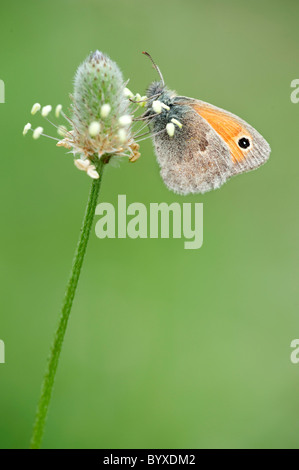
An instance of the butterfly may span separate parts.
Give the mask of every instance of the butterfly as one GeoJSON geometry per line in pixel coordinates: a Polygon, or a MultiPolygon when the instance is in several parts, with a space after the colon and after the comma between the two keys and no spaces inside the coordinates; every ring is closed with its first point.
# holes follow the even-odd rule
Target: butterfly
{"type": "Polygon", "coordinates": [[[270,153],[270,147],[266,140],[251,126],[239,117],[227,111],[200,100],[178,95],[165,86],[164,80],[159,68],[147,52],[142,52],[149,57],[161,80],[153,82],[149,87],[146,94],[146,109],[143,119],[147,119],[153,141],[162,179],[168,188],[179,194],[185,195],[195,193],[203,193],[220,187],[231,177],[257,168],[268,160],[270,153]]]}

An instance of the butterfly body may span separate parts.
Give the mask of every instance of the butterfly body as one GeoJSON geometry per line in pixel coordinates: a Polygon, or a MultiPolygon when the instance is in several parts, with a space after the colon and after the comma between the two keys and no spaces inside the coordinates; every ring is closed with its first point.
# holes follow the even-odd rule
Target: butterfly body
{"type": "Polygon", "coordinates": [[[203,193],[220,187],[232,176],[255,169],[264,163],[269,158],[270,148],[265,139],[252,127],[237,116],[229,112],[199,100],[182,96],[177,96],[176,93],[166,88],[162,82],[153,82],[148,89],[147,96],[147,108],[146,115],[149,119],[149,124],[162,177],[168,188],[180,194],[203,193]]]}

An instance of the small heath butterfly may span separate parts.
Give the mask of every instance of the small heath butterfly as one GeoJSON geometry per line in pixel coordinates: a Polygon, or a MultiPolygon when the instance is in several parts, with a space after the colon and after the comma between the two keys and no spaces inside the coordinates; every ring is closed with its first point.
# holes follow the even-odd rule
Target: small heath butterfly
{"type": "Polygon", "coordinates": [[[220,187],[232,176],[255,169],[266,162],[270,154],[270,147],[266,140],[251,126],[234,114],[200,100],[178,95],[166,87],[161,72],[151,57],[147,52],[142,52],[149,57],[160,77],[160,81],[154,82],[147,89],[146,110],[142,117],[148,124],[154,144],[157,159],[161,169],[161,176],[167,187],[175,192],[180,194],[203,193],[220,187]]]}

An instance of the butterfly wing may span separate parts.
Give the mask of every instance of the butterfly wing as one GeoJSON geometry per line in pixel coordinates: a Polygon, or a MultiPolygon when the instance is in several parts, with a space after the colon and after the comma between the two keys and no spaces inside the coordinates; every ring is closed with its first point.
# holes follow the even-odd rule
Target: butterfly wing
{"type": "Polygon", "coordinates": [[[190,104],[179,103],[172,107],[166,122],[161,118],[153,120],[152,127],[152,134],[158,162],[161,168],[161,175],[167,187],[172,190],[180,194],[201,193],[218,188],[232,175],[233,169],[233,164],[229,148],[221,137],[214,131],[210,125],[190,104]],[[173,138],[169,136],[165,129],[166,123],[173,118],[178,119],[182,124],[182,129],[176,128],[173,138]]]}
{"type": "Polygon", "coordinates": [[[237,116],[229,112],[205,102],[184,97],[177,97],[175,101],[178,105],[190,105],[209,125],[221,138],[229,149],[233,165],[231,171],[231,176],[258,168],[268,160],[271,150],[269,145],[265,139],[251,126],[237,116]]]}

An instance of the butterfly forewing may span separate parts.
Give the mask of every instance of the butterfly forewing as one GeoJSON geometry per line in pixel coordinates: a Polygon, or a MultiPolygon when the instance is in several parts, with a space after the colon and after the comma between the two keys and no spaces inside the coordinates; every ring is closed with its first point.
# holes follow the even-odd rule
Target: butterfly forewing
{"type": "Polygon", "coordinates": [[[233,164],[231,175],[249,171],[257,168],[263,164],[268,160],[270,153],[270,147],[266,140],[251,126],[239,117],[229,112],[205,102],[183,97],[177,97],[176,101],[181,104],[188,105],[192,107],[211,127],[215,133],[217,133],[229,148],[233,164]]]}

